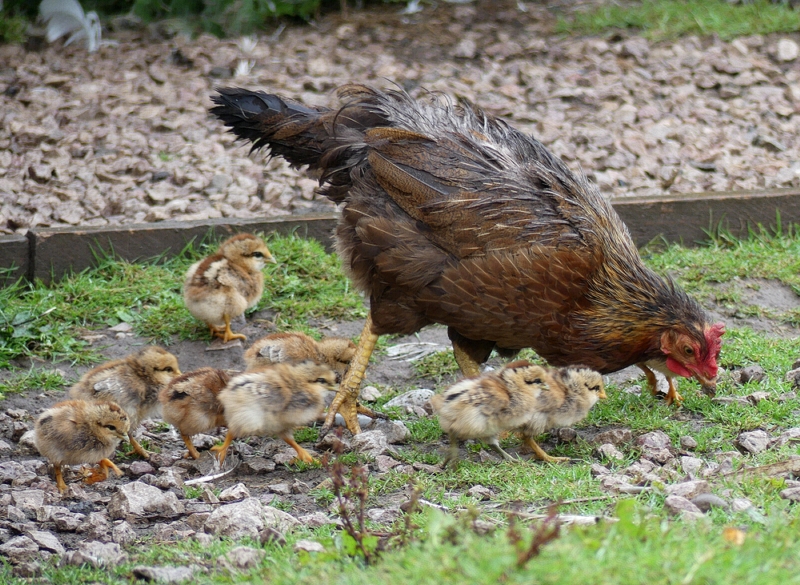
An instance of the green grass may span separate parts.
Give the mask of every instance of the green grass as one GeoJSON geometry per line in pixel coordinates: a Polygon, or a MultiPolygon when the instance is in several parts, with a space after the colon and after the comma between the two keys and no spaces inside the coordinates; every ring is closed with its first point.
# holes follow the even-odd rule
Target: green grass
{"type": "Polygon", "coordinates": [[[721,0],[678,0],[656,1],[639,2],[605,2],[586,11],[578,13],[569,19],[560,18],[555,30],[560,33],[598,34],[611,29],[635,29],[645,36],[655,40],[675,38],[686,35],[716,35],[725,40],[741,36],[795,31],[800,30],[800,11],[792,9],[788,3],[759,0],[734,4],[721,0]]]}
{"type": "MultiPolygon", "coordinates": [[[[38,282],[31,285],[20,284],[0,290],[0,368],[10,368],[12,360],[22,357],[89,363],[98,361],[97,353],[80,337],[89,330],[113,326],[121,322],[131,323],[136,333],[156,343],[168,344],[174,339],[208,339],[208,329],[190,315],[184,305],[182,295],[183,275],[191,264],[214,250],[216,246],[201,245],[187,248],[180,256],[164,261],[129,263],[109,257],[101,257],[97,266],[49,285],[38,282]]],[[[268,239],[268,245],[279,263],[265,268],[265,293],[256,310],[268,308],[276,313],[275,321],[279,329],[297,329],[311,332],[309,318],[356,319],[366,315],[362,300],[342,274],[337,256],[327,254],[319,243],[290,236],[275,236],[268,239]]]]}
{"type": "Polygon", "coordinates": [[[0,401],[10,394],[20,394],[30,390],[35,391],[44,391],[61,389],[67,382],[64,378],[57,370],[41,370],[31,369],[27,371],[14,372],[5,379],[0,381],[0,401]]]}

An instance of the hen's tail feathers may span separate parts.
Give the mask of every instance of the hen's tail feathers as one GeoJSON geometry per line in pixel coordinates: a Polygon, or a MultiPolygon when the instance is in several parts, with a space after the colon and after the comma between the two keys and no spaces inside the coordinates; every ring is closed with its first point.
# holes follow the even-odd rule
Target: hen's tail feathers
{"type": "Polygon", "coordinates": [[[310,107],[277,95],[237,88],[219,88],[211,100],[216,104],[210,111],[222,121],[237,137],[251,142],[253,150],[268,147],[272,156],[283,156],[294,168],[306,165],[320,179],[320,183],[327,183],[323,193],[335,201],[342,200],[351,185],[350,171],[364,155],[363,135],[368,115],[365,111],[360,117],[355,108],[338,110],[322,107],[310,107]]]}

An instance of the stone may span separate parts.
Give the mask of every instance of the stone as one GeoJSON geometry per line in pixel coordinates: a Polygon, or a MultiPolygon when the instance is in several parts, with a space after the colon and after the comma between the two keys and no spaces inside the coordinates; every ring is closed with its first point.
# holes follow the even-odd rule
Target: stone
{"type": "Polygon", "coordinates": [[[303,539],[299,540],[294,544],[293,549],[296,552],[303,551],[311,553],[312,552],[325,552],[324,546],[318,542],[310,540],[303,539]]]}
{"type": "Polygon", "coordinates": [[[50,532],[38,530],[32,530],[27,532],[27,536],[36,543],[39,548],[61,555],[65,552],[64,547],[56,536],[50,532]]]}
{"type": "Polygon", "coordinates": [[[576,441],[578,437],[578,432],[573,428],[567,427],[563,427],[558,429],[557,434],[557,438],[559,442],[566,443],[570,443],[576,441]]]}
{"type": "Polygon", "coordinates": [[[763,400],[769,399],[772,396],[770,392],[762,391],[757,391],[759,392],[754,392],[750,394],[745,397],[751,404],[756,405],[763,400]]]}
{"type": "Polygon", "coordinates": [[[375,430],[384,433],[389,444],[401,444],[410,438],[411,432],[402,421],[395,420],[375,419],[375,422],[363,431],[375,430]]]}
{"type": "Polygon", "coordinates": [[[299,480],[300,479],[295,479],[292,483],[292,494],[306,494],[311,490],[311,486],[306,483],[299,480]]]}
{"type": "Polygon", "coordinates": [[[694,480],[668,485],[664,488],[666,493],[672,495],[680,496],[687,499],[691,499],[701,494],[708,493],[710,492],[710,486],[708,482],[704,480],[694,480]]]}
{"type": "Polygon", "coordinates": [[[119,486],[117,492],[112,497],[108,505],[108,513],[112,519],[126,519],[129,515],[136,516],[150,515],[171,516],[183,513],[185,510],[183,505],[172,492],[165,492],[155,487],[137,481],[119,486]]]}
{"type": "Polygon", "coordinates": [[[614,444],[609,443],[605,443],[597,447],[596,451],[599,457],[609,460],[614,461],[622,462],[625,458],[624,454],[617,449],[614,444]]]}
{"type": "Polygon", "coordinates": [[[136,579],[153,582],[170,584],[175,583],[183,583],[192,579],[199,568],[195,566],[165,567],[138,566],[133,568],[132,574],[136,579]]]}
{"type": "Polygon", "coordinates": [[[790,501],[800,502],[800,487],[793,487],[785,489],[780,492],[780,497],[781,497],[790,501]]]}
{"type": "Polygon", "coordinates": [[[280,483],[272,484],[268,486],[269,490],[273,493],[286,496],[291,494],[291,489],[289,483],[280,483]]]}
{"type": "Polygon", "coordinates": [[[630,429],[625,428],[621,429],[612,429],[597,434],[593,437],[592,442],[600,445],[608,443],[614,446],[618,446],[622,444],[630,442],[632,439],[632,434],[630,429]]]}
{"type": "Polygon", "coordinates": [[[174,488],[179,489],[183,489],[183,475],[182,470],[172,467],[167,467],[161,469],[159,474],[148,483],[153,486],[165,490],[174,488]]]}
{"type": "Polygon", "coordinates": [[[422,471],[426,473],[433,474],[437,474],[442,472],[442,469],[439,467],[427,464],[420,462],[414,462],[412,466],[413,470],[422,471]]]}
{"type": "Polygon", "coordinates": [[[267,551],[245,546],[240,546],[232,549],[226,554],[220,557],[221,561],[229,563],[233,567],[240,570],[247,570],[257,567],[264,559],[267,551]]]}
{"type": "Polygon", "coordinates": [[[473,59],[477,56],[478,50],[476,41],[470,38],[462,38],[460,42],[453,49],[452,56],[456,58],[467,59],[473,59]]]}
{"type": "Polygon", "coordinates": [[[272,544],[280,546],[285,546],[287,542],[283,534],[275,528],[271,527],[267,527],[259,533],[259,542],[262,544],[272,544]]]}
{"type": "Polygon", "coordinates": [[[8,505],[6,511],[6,516],[7,520],[15,524],[21,524],[26,523],[29,519],[25,512],[13,505],[8,505]]]}
{"type": "Polygon", "coordinates": [[[251,497],[249,489],[242,483],[239,483],[222,491],[218,497],[220,502],[229,502],[242,500],[251,497]]]}
{"type": "Polygon", "coordinates": [[[6,557],[10,562],[15,564],[32,560],[39,557],[39,547],[29,536],[17,536],[0,545],[0,555],[6,557]]]}
{"type": "Polygon", "coordinates": [[[381,393],[375,386],[369,385],[367,386],[363,387],[359,395],[359,400],[362,402],[374,402],[383,395],[381,393]]]}
{"type": "Polygon", "coordinates": [[[26,470],[23,465],[15,461],[5,461],[0,463],[0,483],[10,483],[21,475],[26,472],[26,470]]]}
{"type": "Polygon", "coordinates": [[[482,485],[478,484],[470,488],[467,492],[469,495],[481,501],[486,501],[492,499],[494,496],[494,492],[488,488],[482,485]]]}
{"type": "Polygon", "coordinates": [[[248,537],[255,539],[265,527],[265,523],[262,517],[264,507],[258,499],[251,497],[239,502],[220,506],[212,512],[205,524],[204,528],[205,532],[219,536],[224,536],[233,539],[248,537]]]}
{"type": "Polygon", "coordinates": [[[262,457],[253,457],[255,458],[248,459],[242,462],[241,469],[243,473],[252,474],[264,474],[269,473],[275,470],[276,464],[273,460],[262,457]]]}
{"type": "Polygon", "coordinates": [[[129,471],[132,476],[137,477],[147,474],[154,474],[156,470],[149,462],[145,461],[133,461],[129,466],[129,471]]]}
{"type": "Polygon", "coordinates": [[[378,455],[375,459],[374,466],[375,470],[380,473],[384,473],[395,467],[401,463],[390,456],[382,455],[378,455]]]}
{"type": "Polygon", "coordinates": [[[318,528],[330,524],[335,524],[336,522],[329,518],[325,513],[319,511],[299,517],[298,520],[301,524],[309,528],[318,528]]]}
{"type": "Polygon", "coordinates": [[[88,564],[95,567],[114,566],[118,565],[126,560],[127,556],[121,549],[120,545],[115,543],[104,543],[96,541],[90,541],[88,542],[81,542],[78,549],[66,553],[62,558],[61,563],[64,565],[72,565],[79,566],[84,564],[88,564]]]}
{"type": "Polygon", "coordinates": [[[652,432],[646,433],[636,438],[636,444],[644,450],[653,450],[669,448],[671,446],[671,442],[668,436],[662,431],[654,431],[652,432]]]}
{"type": "Polygon", "coordinates": [[[354,436],[351,441],[352,448],[358,453],[364,454],[373,457],[384,454],[389,450],[389,444],[386,435],[381,431],[374,430],[372,431],[364,431],[359,434],[354,436]]]}
{"type": "Polygon", "coordinates": [[[780,448],[790,442],[800,442],[800,427],[795,427],[786,430],[778,437],[770,441],[769,448],[780,448]]]}
{"type": "Polygon", "coordinates": [[[731,502],[731,512],[742,512],[754,507],[753,503],[749,499],[745,498],[734,498],[731,502]]]}
{"type": "Polygon", "coordinates": [[[690,499],[690,501],[698,507],[702,512],[707,513],[712,507],[720,508],[727,511],[730,507],[727,501],[720,497],[710,493],[704,493],[690,499]]]}
{"type": "Polygon", "coordinates": [[[795,388],[800,387],[800,368],[796,368],[787,372],[785,379],[787,382],[791,382],[795,388]]]}
{"type": "Polygon", "coordinates": [[[126,521],[122,521],[115,524],[111,531],[111,537],[112,541],[123,546],[131,542],[136,539],[136,533],[130,524],[126,521]]]}
{"type": "Polygon", "coordinates": [[[110,527],[106,511],[102,512],[90,512],[86,518],[84,523],[80,528],[80,532],[86,533],[88,540],[108,541],[110,538],[110,527]]]}
{"type": "Polygon", "coordinates": [[[766,371],[759,365],[755,364],[747,366],[739,371],[739,381],[743,384],[751,382],[760,382],[766,378],[766,371]]]}
{"type": "Polygon", "coordinates": [[[260,532],[269,527],[274,528],[280,532],[285,533],[299,524],[298,520],[289,514],[270,506],[265,506],[257,499],[252,497],[236,503],[222,505],[212,512],[205,524],[205,532],[221,536],[226,536],[234,539],[244,537],[257,538],[260,532]]]}
{"type": "Polygon", "coordinates": [[[31,519],[35,519],[37,514],[37,510],[43,506],[45,501],[45,492],[40,489],[28,489],[26,490],[20,490],[12,492],[12,501],[15,506],[24,512],[27,517],[31,519]]]}
{"type": "Polygon", "coordinates": [[[396,397],[387,402],[384,406],[386,408],[401,408],[412,414],[414,413],[413,407],[424,408],[425,403],[436,393],[429,389],[416,389],[407,392],[396,397]]]}
{"type": "Polygon", "coordinates": [[[686,435],[680,437],[679,441],[681,448],[688,450],[693,450],[697,448],[698,444],[696,440],[690,436],[686,435]]]}
{"type": "Polygon", "coordinates": [[[800,54],[800,46],[792,39],[785,38],[778,41],[776,49],[776,55],[779,61],[786,62],[796,60],[800,54]]]}
{"type": "Polygon", "coordinates": [[[765,430],[758,430],[740,433],[737,439],[737,444],[744,450],[752,454],[757,454],[762,452],[767,449],[769,442],[769,437],[765,430]]]}
{"type": "Polygon", "coordinates": [[[612,474],[611,473],[610,469],[602,465],[596,463],[592,463],[590,470],[592,477],[598,477],[608,475],[612,474]]]}
{"type": "Polygon", "coordinates": [[[702,511],[694,504],[686,498],[678,495],[670,495],[665,500],[664,506],[668,512],[674,515],[680,515],[687,518],[696,518],[702,516],[702,511]]]}
{"type": "Polygon", "coordinates": [[[681,468],[685,474],[694,479],[703,467],[705,462],[699,458],[687,456],[683,456],[680,458],[681,468]]]}
{"type": "Polygon", "coordinates": [[[201,497],[202,501],[208,504],[219,504],[220,502],[219,498],[214,493],[210,486],[204,484],[202,487],[201,497]]]}

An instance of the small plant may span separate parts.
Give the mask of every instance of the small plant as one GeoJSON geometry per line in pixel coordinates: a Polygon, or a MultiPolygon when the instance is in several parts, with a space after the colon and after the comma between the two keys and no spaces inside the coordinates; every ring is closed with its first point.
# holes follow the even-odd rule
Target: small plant
{"type": "Polygon", "coordinates": [[[543,546],[558,538],[560,534],[560,527],[557,512],[559,504],[555,503],[548,507],[546,518],[532,530],[532,536],[529,542],[520,532],[517,527],[517,518],[515,514],[510,514],[508,518],[509,523],[507,533],[509,541],[515,549],[517,557],[516,564],[517,569],[523,569],[531,559],[539,555],[543,546]]]}
{"type": "Polygon", "coordinates": [[[46,390],[58,390],[65,386],[66,382],[64,378],[58,371],[52,370],[33,370],[33,369],[18,375],[14,376],[4,381],[0,382],[0,400],[4,399],[6,394],[21,393],[31,389],[46,390]]]}
{"type": "Polygon", "coordinates": [[[370,564],[376,560],[378,551],[379,537],[368,530],[365,525],[365,518],[366,504],[369,492],[369,475],[365,466],[356,466],[348,467],[337,459],[330,468],[332,483],[332,490],[338,505],[339,513],[343,523],[342,545],[345,553],[351,556],[361,556],[366,564],[370,564]]]}
{"type": "Polygon", "coordinates": [[[198,486],[184,486],[183,488],[186,499],[196,499],[201,497],[204,491],[202,487],[198,486]]]}

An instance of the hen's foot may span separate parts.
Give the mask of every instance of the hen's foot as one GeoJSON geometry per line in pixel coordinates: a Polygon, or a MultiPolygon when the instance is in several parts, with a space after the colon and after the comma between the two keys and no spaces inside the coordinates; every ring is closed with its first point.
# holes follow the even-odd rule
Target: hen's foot
{"type": "Polygon", "coordinates": [[[672,378],[667,378],[669,386],[667,394],[665,396],[665,402],[668,406],[674,403],[679,406],[683,401],[683,397],[678,393],[676,389],[672,378]]]}
{"type": "Polygon", "coordinates": [[[191,437],[187,435],[181,434],[181,436],[188,450],[188,454],[183,457],[191,457],[197,461],[200,457],[199,453],[191,441],[191,437]]]}
{"type": "Polygon", "coordinates": [[[362,432],[357,417],[358,412],[374,418],[379,415],[369,409],[358,404],[357,399],[360,392],[360,385],[363,380],[365,371],[378,338],[372,331],[372,323],[371,316],[368,316],[362,331],[355,355],[341,384],[336,397],[330,406],[324,423],[320,430],[320,439],[324,437],[333,426],[337,412],[342,415],[348,429],[354,435],[362,432]]]}
{"type": "MultiPolygon", "coordinates": [[[[683,401],[683,397],[676,390],[673,379],[667,376],[668,390],[664,398],[665,402],[668,406],[674,403],[679,406],[683,401]]],[[[659,395],[658,388],[657,379],[654,372],[645,364],[636,364],[641,369],[642,369],[646,376],[647,382],[650,388],[651,393],[655,396],[659,395]]]]}
{"type": "Polygon", "coordinates": [[[533,438],[525,437],[524,440],[525,444],[533,451],[534,456],[536,459],[551,463],[566,462],[570,460],[570,458],[564,457],[554,457],[547,454],[538,444],[533,438]]]}

